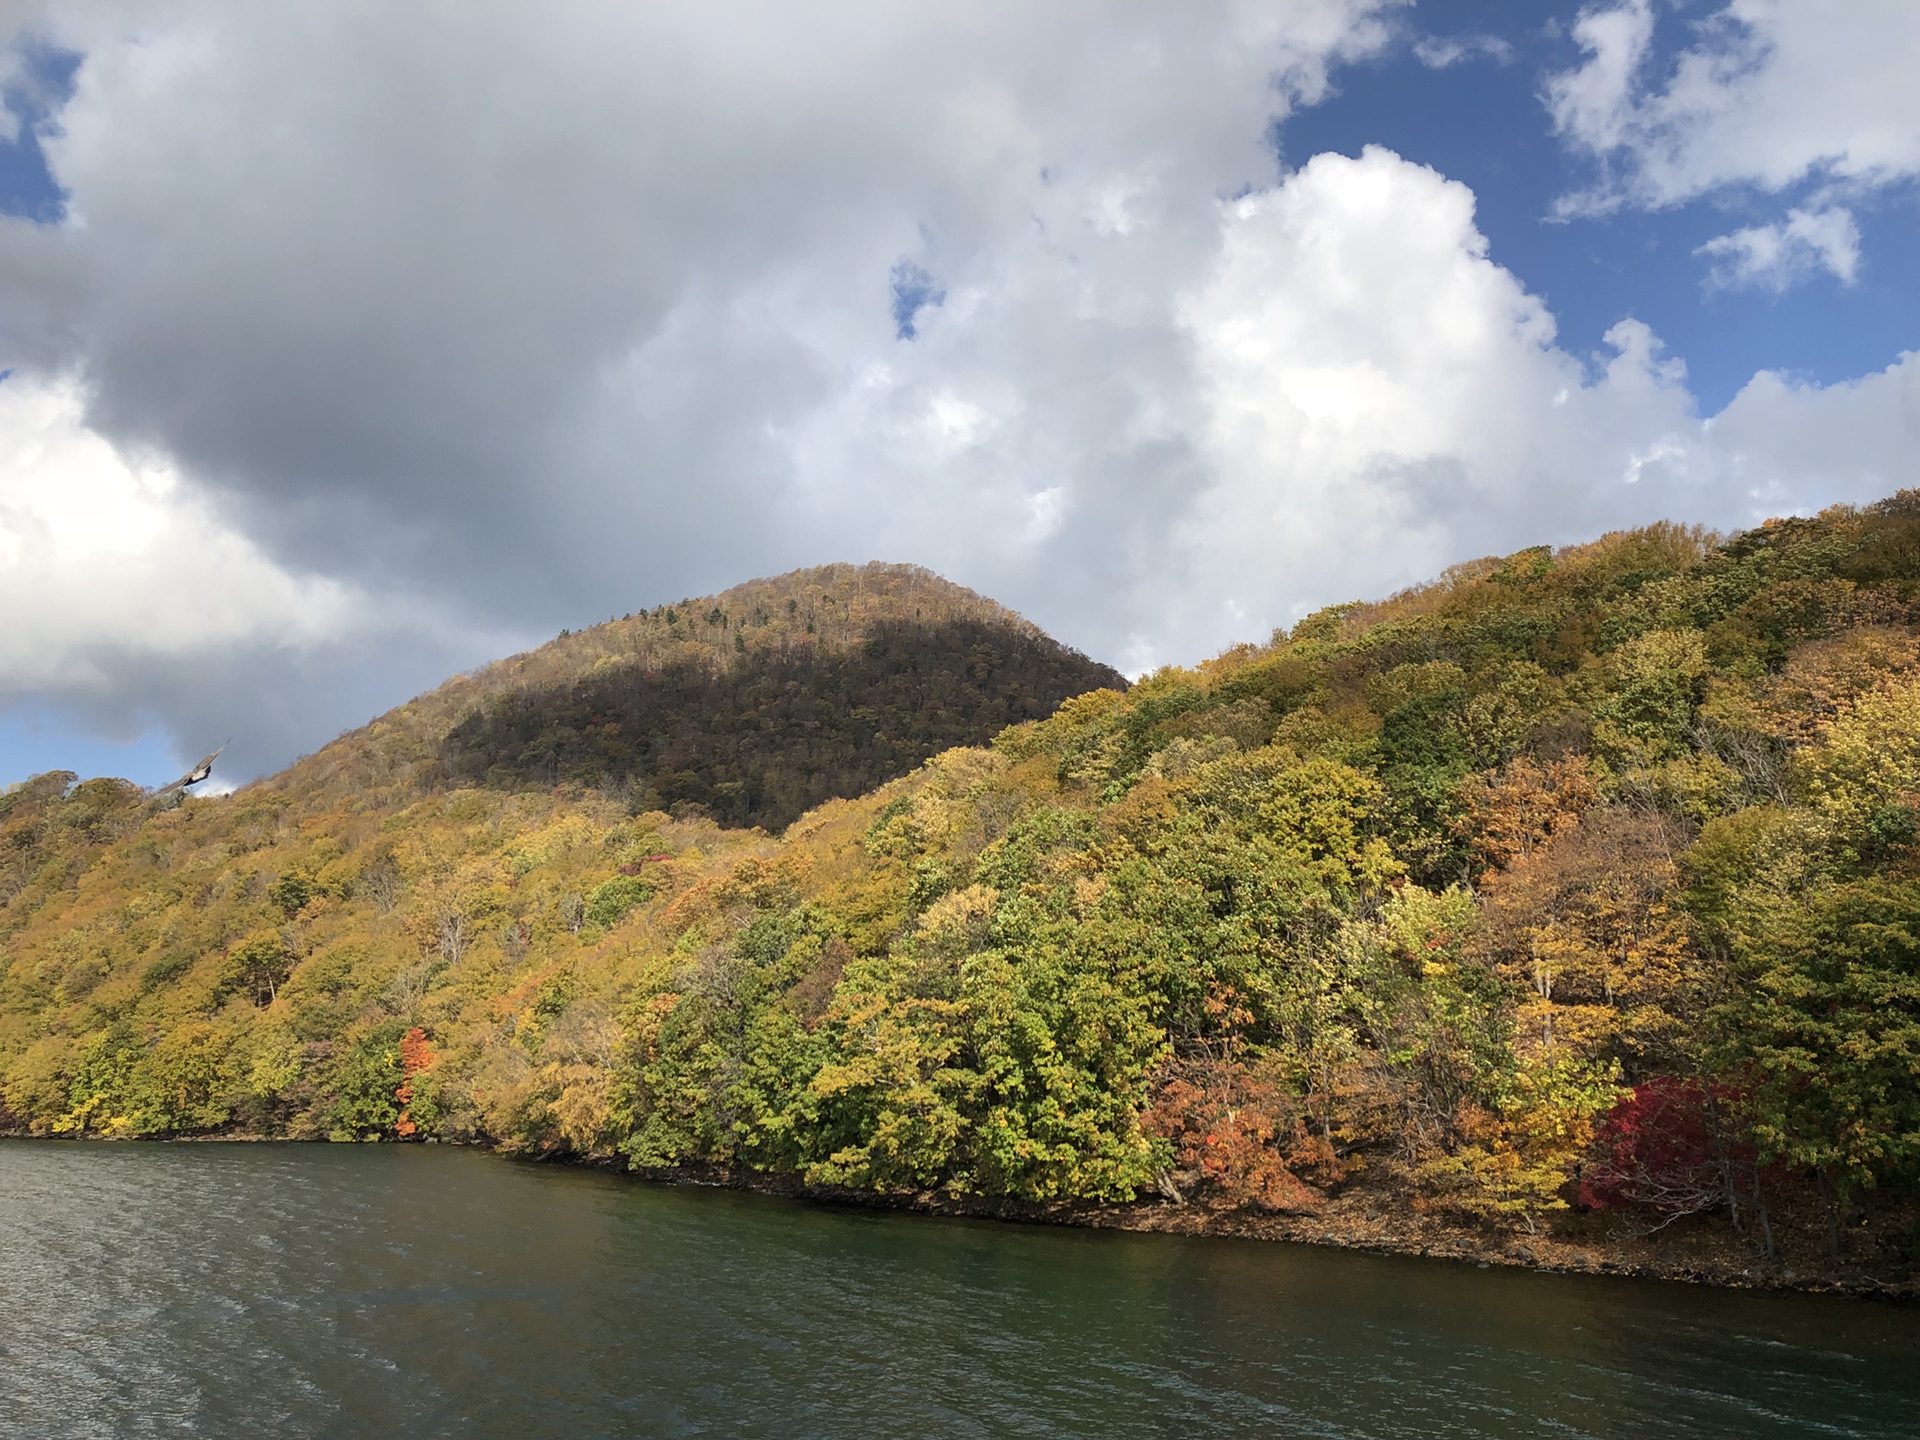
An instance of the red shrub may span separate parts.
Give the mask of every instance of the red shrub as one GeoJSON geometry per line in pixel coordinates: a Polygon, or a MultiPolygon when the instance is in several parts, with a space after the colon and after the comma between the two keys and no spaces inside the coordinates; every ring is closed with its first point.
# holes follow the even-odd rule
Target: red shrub
{"type": "Polygon", "coordinates": [[[1725,1122],[1736,1099],[1728,1088],[1689,1078],[1663,1076],[1641,1084],[1614,1106],[1598,1128],[1593,1146],[1598,1160],[1582,1176],[1579,1203],[1590,1208],[1637,1206],[1659,1211],[1671,1219],[1712,1210],[1728,1202],[1736,1170],[1750,1170],[1755,1159],[1751,1146],[1729,1141],[1725,1122]]]}

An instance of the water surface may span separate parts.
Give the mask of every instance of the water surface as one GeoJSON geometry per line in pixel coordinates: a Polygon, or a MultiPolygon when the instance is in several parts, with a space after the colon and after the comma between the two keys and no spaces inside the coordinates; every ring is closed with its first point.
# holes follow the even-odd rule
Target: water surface
{"type": "Polygon", "coordinates": [[[0,1143],[0,1434],[40,1436],[888,1436],[1736,1437],[1920,1436],[1920,1310],[1839,1299],[1725,1293],[1654,1282],[1539,1275],[1267,1244],[1028,1227],[840,1210],[735,1193],[654,1187],[591,1172],[524,1165],[446,1147],[0,1143]]]}

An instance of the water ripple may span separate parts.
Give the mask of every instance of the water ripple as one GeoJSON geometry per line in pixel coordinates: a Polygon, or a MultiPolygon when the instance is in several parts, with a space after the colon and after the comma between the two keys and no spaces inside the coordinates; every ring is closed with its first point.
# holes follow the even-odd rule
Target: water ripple
{"type": "Polygon", "coordinates": [[[1914,1310],[1805,1297],[1738,1295],[1641,1282],[1519,1274],[1281,1246],[993,1225],[821,1208],[723,1192],[672,1190],[435,1147],[0,1144],[0,1431],[65,1438],[407,1433],[412,1436],[1161,1436],[1181,1434],[1590,1440],[1829,1435],[1881,1440],[1920,1435],[1920,1316],[1914,1310]]]}

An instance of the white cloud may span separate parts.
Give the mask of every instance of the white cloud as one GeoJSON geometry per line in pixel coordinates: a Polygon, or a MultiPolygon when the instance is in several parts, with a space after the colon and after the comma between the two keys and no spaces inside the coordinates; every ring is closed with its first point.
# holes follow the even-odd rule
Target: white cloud
{"type": "Polygon", "coordinates": [[[58,233],[5,227],[0,272],[22,281],[1,309],[22,353],[82,364],[97,388],[93,419],[109,433],[163,444],[198,481],[225,489],[253,532],[303,565],[430,576],[484,606],[507,593],[558,618],[590,574],[610,604],[632,594],[635,551],[669,588],[710,584],[793,556],[783,533],[747,519],[784,486],[786,456],[768,438],[828,402],[845,367],[895,350],[887,278],[906,255],[948,292],[944,311],[921,311],[922,331],[953,321],[970,276],[1002,276],[1031,259],[1079,274],[1078,313],[1094,319],[1141,269],[1151,307],[1162,270],[1209,242],[1213,196],[1270,178],[1267,126],[1299,97],[1321,94],[1328,61],[1380,43],[1371,0],[1215,0],[1172,13],[1157,5],[793,6],[741,0],[699,7],[555,6],[534,26],[509,8],[392,12],[330,4],[48,10],[44,23],[88,56],[51,151],[76,221],[58,233]],[[731,531],[726,560],[666,536],[731,531]]]}
{"type": "Polygon", "coordinates": [[[1195,612],[1227,593],[1247,615],[1278,625],[1324,597],[1381,594],[1472,555],[1577,539],[1662,516],[1728,526],[1835,500],[1867,500],[1905,484],[1920,450],[1920,366],[1911,358],[1854,386],[1798,387],[1762,374],[1717,419],[1702,421],[1685,386],[1685,371],[1644,324],[1627,319],[1607,334],[1612,356],[1593,368],[1557,347],[1546,308],[1488,256],[1467,188],[1376,147],[1355,160],[1322,154],[1276,189],[1230,206],[1220,266],[1186,309],[1203,381],[1207,491],[1183,526],[1195,612]]]}
{"type": "MultiPolygon", "coordinates": [[[[1088,438],[1168,370],[1167,284],[1216,245],[1214,197],[1271,178],[1270,122],[1323,89],[1327,64],[1382,43],[1373,0],[1214,0],[1172,12],[1148,3],[875,8],[855,0],[799,8],[758,0],[678,8],[563,3],[533,22],[507,7],[402,12],[329,4],[43,7],[20,26],[86,55],[47,152],[71,203],[62,227],[0,220],[0,365],[89,379],[88,426],[117,447],[165,455],[195,494],[285,574],[329,576],[413,636],[347,636],[397,700],[430,653],[475,662],[501,630],[552,629],[797,564],[874,555],[932,560],[1073,628],[1092,572],[1121,593],[1142,556],[1112,558],[1075,523],[1102,446],[1088,438]],[[896,340],[889,281],[904,258],[945,298],[919,311],[914,342],[896,340]]],[[[287,716],[275,744],[317,744],[342,718],[334,704],[287,716]]]]}
{"type": "Polygon", "coordinates": [[[84,514],[128,517],[82,540],[48,541],[81,461],[24,465],[11,477],[0,604],[39,607],[0,662],[0,697],[89,676],[102,715],[147,706],[193,734],[257,736],[238,767],[281,758],[458,667],[547,631],[804,563],[875,557],[920,561],[997,596],[1085,649],[1132,668],[1199,655],[1331,600],[1386,592],[1464,557],[1671,515],[1723,524],[1891,488],[1914,469],[1910,363],[1854,386],[1810,391],[1765,376],[1710,425],[1647,326],[1623,319],[1602,358],[1564,352],[1547,309],[1490,255],[1466,188],[1380,149],[1275,175],[1269,125],[1324,89],[1326,64],[1385,43],[1371,5],[1324,0],[885,8],[864,5],[550,6],[536,26],[512,9],[183,4],[46,10],[42,25],[88,54],[48,154],[73,198],[63,227],[0,220],[0,358],[65,407],[48,433],[101,469],[84,514]],[[898,339],[892,290],[899,275],[941,297],[898,339]]]}
{"type": "Polygon", "coordinates": [[[404,694],[430,685],[463,664],[526,644],[527,634],[478,627],[429,592],[369,593],[350,578],[303,573],[276,562],[223,515],[219,501],[188,485],[164,453],[119,447],[85,423],[86,388],[72,377],[15,375],[0,380],[0,641],[0,704],[29,729],[77,723],[120,744],[137,739],[161,717],[177,765],[231,736],[221,786],[272,767],[393,702],[396,676],[404,694]]]}
{"type": "Polygon", "coordinates": [[[1844,208],[1791,210],[1784,222],[1741,229],[1711,240],[1694,252],[1711,260],[1707,281],[1710,289],[1760,288],[1779,294],[1808,276],[1825,270],[1847,285],[1854,282],[1860,258],[1860,234],[1852,213],[1844,208]]]}
{"type": "Polygon", "coordinates": [[[1513,46],[1507,41],[1492,34],[1443,37],[1423,37],[1414,44],[1414,55],[1421,64],[1431,69],[1447,69],[1455,65],[1483,58],[1502,64],[1508,63],[1513,57],[1513,46]]]}
{"type": "Polygon", "coordinates": [[[39,381],[14,377],[0,384],[0,611],[9,617],[0,631],[0,689],[87,693],[111,685],[107,669],[117,653],[176,660],[203,651],[263,643],[295,649],[338,636],[355,624],[360,598],[336,580],[292,575],[266,558],[252,542],[221,522],[211,504],[181,486],[177,472],[163,458],[129,456],[84,425],[82,389],[70,380],[39,381]]]}
{"type": "Polygon", "coordinates": [[[1687,392],[1643,325],[1625,324],[1614,332],[1615,359],[1596,379],[1554,343],[1554,322],[1541,302],[1489,258],[1466,187],[1375,147],[1356,160],[1322,154],[1274,190],[1230,207],[1222,262],[1185,310],[1204,384],[1206,454],[1212,483],[1185,530],[1197,571],[1228,587],[1246,613],[1283,624],[1314,596],[1383,593],[1470,554],[1592,533],[1635,515],[1657,515],[1675,496],[1627,486],[1649,468],[1639,453],[1694,427],[1687,392]]]}
{"type": "Polygon", "coordinates": [[[1547,87],[1548,104],[1560,134],[1597,155],[1607,156],[1628,146],[1636,123],[1637,83],[1653,37],[1654,20],[1649,0],[1629,0],[1624,5],[1582,12],[1574,28],[1574,37],[1589,57],[1580,68],[1550,78],[1547,87]]]}
{"type": "Polygon", "coordinates": [[[1913,485],[1920,463],[1920,351],[1906,353],[1886,369],[1846,383],[1824,387],[1803,383],[1773,372],[1760,372],[1704,430],[1700,443],[1722,470],[1726,483],[1752,498],[1767,513],[1803,513],[1831,501],[1861,501],[1913,485]]]}
{"type": "Polygon", "coordinates": [[[1651,64],[1654,27],[1652,0],[1629,1],[1583,13],[1573,33],[1588,55],[1584,65],[1549,79],[1547,99],[1562,137],[1610,167],[1606,182],[1565,202],[1568,212],[1608,209],[1624,203],[1669,206],[1736,184],[1776,193],[1813,175],[1851,186],[1874,187],[1920,174],[1920,90],[1913,84],[1913,57],[1920,52],[1920,7],[1909,0],[1849,0],[1843,4],[1816,4],[1801,0],[1734,0],[1695,25],[1693,42],[1658,73],[1651,64]]]}

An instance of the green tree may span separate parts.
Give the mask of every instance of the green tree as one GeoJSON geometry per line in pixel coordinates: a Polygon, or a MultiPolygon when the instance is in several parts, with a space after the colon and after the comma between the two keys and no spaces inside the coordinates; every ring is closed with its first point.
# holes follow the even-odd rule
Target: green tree
{"type": "Polygon", "coordinates": [[[403,1109],[398,1092],[406,1078],[399,1046],[405,1029],[399,1020],[389,1020],[369,1032],[354,1045],[333,1081],[334,1096],[329,1115],[329,1138],[340,1140],[369,1139],[391,1132],[403,1109]]]}
{"type": "Polygon", "coordinates": [[[1839,1192],[1920,1178],[1920,881],[1877,875],[1772,911],[1740,947],[1735,985],[1718,1013],[1722,1062],[1750,1086],[1754,1133],[1765,1158],[1820,1171],[1839,1192]]]}

